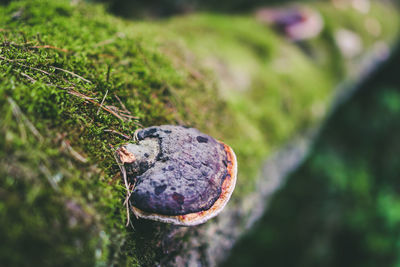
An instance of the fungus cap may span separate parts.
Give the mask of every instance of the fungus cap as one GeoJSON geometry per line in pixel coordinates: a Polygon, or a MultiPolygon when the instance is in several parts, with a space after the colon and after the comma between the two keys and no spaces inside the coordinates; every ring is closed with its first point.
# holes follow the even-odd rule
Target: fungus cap
{"type": "Polygon", "coordinates": [[[237,174],[237,163],[235,154],[229,146],[193,128],[188,128],[180,126],[164,125],[150,127],[136,132],[138,143],[127,143],[117,149],[116,155],[126,172],[128,180],[135,185],[129,200],[134,214],[138,217],[179,225],[195,225],[200,224],[217,215],[224,207],[229,200],[235,186],[237,174]]]}

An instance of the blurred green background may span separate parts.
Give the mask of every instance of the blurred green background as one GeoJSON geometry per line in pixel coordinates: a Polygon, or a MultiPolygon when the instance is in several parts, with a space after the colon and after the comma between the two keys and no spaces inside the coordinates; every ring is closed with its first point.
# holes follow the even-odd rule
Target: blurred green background
{"type": "MultiPolygon", "coordinates": [[[[308,156],[300,168],[290,175],[286,183],[275,195],[266,212],[253,228],[235,246],[222,266],[400,266],[400,78],[398,67],[400,60],[400,48],[394,48],[388,61],[357,85],[356,92],[351,98],[339,105],[325,122],[308,156]]],[[[334,22],[343,18],[325,6],[323,10],[328,16],[321,40],[306,42],[291,42],[291,52],[299,57],[299,68],[308,73],[302,62],[309,61],[313,63],[312,73],[327,72],[326,85],[319,85],[316,77],[303,77],[301,73],[287,75],[281,70],[283,74],[270,83],[277,88],[277,96],[284,91],[281,85],[286,85],[288,104],[276,108],[285,115],[292,105],[302,103],[296,95],[289,95],[293,87],[308,89],[315,86],[324,90],[357,65],[339,51],[332,36],[337,26],[334,22]],[[298,79],[305,80],[301,87],[298,83],[298,79]]],[[[233,14],[243,13],[250,17],[257,8],[266,5],[312,2],[348,2],[369,3],[368,0],[293,1],[263,0],[224,0],[220,1],[204,0],[154,0],[150,1],[108,0],[90,0],[86,2],[104,2],[112,13],[133,20],[154,19],[194,12],[233,14]]],[[[270,70],[266,59],[270,60],[269,49],[264,43],[273,42],[276,47],[290,41],[281,36],[263,42],[270,37],[258,36],[255,28],[253,39],[240,40],[239,44],[253,48],[250,55],[261,58],[256,65],[270,70]]],[[[135,247],[126,242],[121,253],[132,254],[147,264],[159,255],[147,256],[155,249],[152,245],[135,247]]],[[[214,27],[213,22],[219,23],[218,17],[207,16],[194,18],[194,26],[198,18],[200,26],[204,19],[218,38],[221,32],[230,30],[232,26],[225,16],[222,21],[226,23],[214,27]]],[[[356,30],[364,28],[364,21],[354,26],[353,32],[370,41],[369,45],[376,41],[372,35],[377,31],[375,22],[370,20],[371,27],[376,29],[366,38],[367,33],[356,30]]],[[[35,256],[47,249],[58,260],[59,255],[65,255],[64,250],[58,254],[43,246],[39,251],[34,251],[27,258],[35,256]]],[[[239,36],[227,34],[226,43],[239,40],[247,30],[247,25],[239,36]]],[[[202,52],[202,42],[196,42],[204,37],[196,34],[192,46],[202,52]]],[[[37,235],[32,240],[44,238],[42,234],[24,225],[23,230],[37,235]]],[[[260,89],[251,99],[260,100],[259,94],[264,92],[265,81],[260,79],[260,89]]],[[[346,24],[351,24],[359,18],[346,13],[346,24]]],[[[179,23],[180,16],[175,21],[178,34],[187,30],[179,23]]],[[[280,127],[271,128],[268,120],[260,120],[263,127],[270,126],[272,132],[280,127]]],[[[69,16],[69,9],[57,9],[61,16],[69,16]]],[[[68,242],[68,249],[77,247],[72,237],[68,242]]],[[[383,50],[389,49],[390,44],[376,42],[383,50]]],[[[27,254],[23,246],[14,257],[22,260],[20,250],[27,254]]],[[[15,219],[9,216],[10,220],[5,223],[14,225],[20,218],[15,219]]],[[[120,45],[128,51],[129,38],[124,42],[120,45]]],[[[11,246],[3,252],[7,255],[16,250],[11,246]]],[[[288,67],[281,60],[272,66],[288,67]]],[[[117,204],[101,201],[106,204],[118,206],[118,199],[111,197],[117,204]]],[[[75,231],[75,236],[84,236],[85,231],[75,231]]],[[[50,236],[62,235],[58,228],[50,236]]],[[[115,26],[107,24],[112,35],[115,26]]],[[[54,244],[54,240],[45,240],[44,244],[54,244]]],[[[13,16],[12,20],[19,20],[17,11],[13,16]]],[[[103,27],[102,23],[93,23],[94,27],[103,27]]],[[[153,110],[156,104],[152,103],[147,109],[153,110]]],[[[96,35],[89,31],[88,39],[96,35]]],[[[281,128],[289,132],[280,120],[281,128]]],[[[51,217],[53,210],[49,210],[47,217],[51,217]]],[[[156,242],[157,238],[150,236],[151,241],[156,242]]],[[[322,114],[317,107],[313,112],[322,114]]],[[[118,230],[113,223],[109,228],[118,230]]],[[[75,265],[75,253],[71,258],[75,265]]],[[[1,232],[10,232],[4,227],[1,232]]],[[[111,250],[110,255],[119,254],[111,250]]],[[[88,258],[94,259],[90,251],[88,258]]],[[[271,65],[270,76],[274,75],[271,65]]],[[[145,27],[144,33],[152,27],[145,27]]],[[[26,190],[32,190],[30,183],[26,190]]],[[[385,34],[386,29],[378,29],[385,34]]],[[[116,51],[124,50],[117,46],[116,51]]],[[[160,63],[156,61],[156,70],[160,63]]],[[[85,262],[82,266],[91,265],[85,262]]],[[[85,240],[86,244],[93,245],[85,240]]]]}
{"type": "Polygon", "coordinates": [[[384,266],[400,266],[400,77],[399,73],[400,51],[397,46],[389,61],[358,85],[357,93],[339,107],[325,123],[321,134],[318,138],[304,164],[290,176],[287,183],[275,196],[267,211],[257,225],[232,249],[230,258],[221,266],[384,266]]]}
{"type": "Polygon", "coordinates": [[[288,180],[287,184],[277,193],[268,210],[256,227],[238,243],[223,266],[400,266],[400,120],[400,76],[398,72],[398,65],[400,61],[400,52],[398,48],[389,61],[376,73],[367,78],[360,86],[356,94],[348,101],[340,106],[328,121],[304,164],[288,180]]]}

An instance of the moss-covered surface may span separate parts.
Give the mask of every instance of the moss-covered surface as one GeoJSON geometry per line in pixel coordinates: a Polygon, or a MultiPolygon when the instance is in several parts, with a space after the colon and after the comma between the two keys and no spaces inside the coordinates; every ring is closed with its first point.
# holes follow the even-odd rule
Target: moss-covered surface
{"type": "MultiPolygon", "coordinates": [[[[238,189],[232,200],[238,201],[253,189],[260,163],[270,152],[323,117],[336,83],[345,76],[345,60],[337,56],[338,52],[332,43],[332,27],[327,27],[319,39],[305,45],[314,47],[313,42],[320,43],[317,57],[309,57],[297,46],[288,42],[250,17],[204,14],[174,18],[160,22],[143,22],[125,21],[108,15],[101,6],[89,4],[71,4],[67,1],[16,1],[0,7],[0,238],[0,264],[6,266],[56,265],[67,266],[152,265],[162,252],[157,249],[157,232],[147,221],[135,222],[135,230],[126,227],[125,193],[113,155],[113,148],[126,140],[120,133],[131,136],[138,127],[159,124],[183,124],[196,127],[230,144],[236,151],[240,163],[238,189]]],[[[384,25],[398,20],[395,11],[385,7],[385,15],[377,15],[384,25]]],[[[365,35],[365,40],[392,39],[396,32],[389,28],[379,38],[365,35]]],[[[333,16],[328,6],[320,6],[321,10],[328,16],[333,16]]],[[[366,16],[349,9],[349,16],[366,16]]],[[[346,21],[331,21],[329,25],[338,25],[346,21]]]]}
{"type": "Polygon", "coordinates": [[[348,6],[343,9],[334,8],[330,3],[320,3],[314,6],[322,15],[325,26],[319,37],[308,41],[295,44],[289,42],[281,35],[259,23],[251,16],[232,16],[217,14],[201,14],[172,18],[168,24],[177,39],[183,38],[185,44],[201,59],[201,63],[211,69],[217,75],[218,90],[239,123],[239,132],[235,131],[233,136],[224,135],[226,141],[232,144],[239,155],[241,164],[239,177],[249,177],[239,182],[238,194],[245,194],[253,189],[253,183],[248,183],[248,179],[256,177],[255,173],[260,165],[259,159],[277,148],[296,134],[310,126],[324,116],[337,85],[344,79],[358,79],[349,73],[357,73],[362,67],[362,57],[380,41],[389,45],[396,36],[399,22],[396,9],[373,2],[369,14],[361,14],[348,6]],[[347,29],[359,34],[362,44],[362,54],[352,59],[348,59],[341,54],[335,43],[335,32],[340,29],[347,29]],[[372,36],[365,25],[367,19],[377,19],[381,29],[379,36],[372,36]]]}

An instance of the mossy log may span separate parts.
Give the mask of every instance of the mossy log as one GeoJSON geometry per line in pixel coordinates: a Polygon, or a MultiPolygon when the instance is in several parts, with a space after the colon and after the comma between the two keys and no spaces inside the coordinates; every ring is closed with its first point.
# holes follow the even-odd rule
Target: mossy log
{"type": "MultiPolygon", "coordinates": [[[[255,203],[261,203],[274,192],[260,195],[260,190],[269,178],[261,175],[261,162],[292,140],[317,127],[326,116],[336,96],[339,82],[346,79],[352,82],[369,63],[364,60],[385,57],[397,33],[397,11],[386,4],[373,3],[369,13],[365,14],[352,9],[335,9],[327,3],[315,4],[325,21],[325,27],[317,38],[299,43],[290,42],[273,30],[257,21],[252,15],[194,14],[157,21],[128,21],[109,15],[102,6],[73,1],[25,0],[0,6],[0,266],[144,266],[197,263],[213,265],[220,261],[243,231],[248,228],[264,207],[255,208],[255,203]],[[178,124],[195,127],[232,146],[238,156],[239,168],[237,187],[229,204],[221,215],[201,226],[186,228],[131,218],[132,224],[127,227],[127,210],[123,204],[126,192],[113,154],[115,148],[130,138],[138,128],[163,124],[178,124]],[[343,56],[334,41],[336,32],[343,28],[356,32],[363,46],[358,55],[351,58],[343,56]],[[380,25],[379,36],[370,33],[363,22],[371,18],[380,25]]],[[[278,177],[278,184],[290,168],[289,164],[278,177]]]]}

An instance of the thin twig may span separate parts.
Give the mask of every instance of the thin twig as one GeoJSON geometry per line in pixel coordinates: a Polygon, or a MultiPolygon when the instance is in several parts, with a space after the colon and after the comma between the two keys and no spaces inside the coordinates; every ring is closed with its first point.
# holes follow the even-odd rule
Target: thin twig
{"type": "Polygon", "coordinates": [[[116,112],[118,112],[119,115],[123,117],[125,117],[129,119],[139,119],[139,117],[130,115],[128,114],[131,114],[129,111],[125,110],[120,110],[119,108],[112,105],[107,105],[108,108],[116,112]],[[125,114],[126,112],[127,114],[125,114]]]}
{"type": "Polygon", "coordinates": [[[57,70],[59,70],[69,74],[82,80],[88,83],[92,83],[92,82],[75,73],[72,72],[58,67],[53,66],[49,66],[57,70]]]}
{"type": "Polygon", "coordinates": [[[129,187],[130,185],[128,184],[126,170],[123,164],[114,152],[114,156],[116,161],[117,162],[122,174],[126,190],[126,198],[123,205],[125,205],[127,210],[127,219],[126,228],[130,223],[129,204],[129,198],[131,194],[129,187]]]}
{"type": "Polygon", "coordinates": [[[74,90],[74,87],[63,87],[55,84],[47,83],[47,85],[52,86],[54,86],[60,89],[67,91],[67,93],[71,94],[84,99],[85,100],[98,106],[110,113],[122,121],[124,121],[124,120],[119,114],[114,111],[110,109],[106,106],[102,106],[92,98],[74,90]]]}
{"type": "Polygon", "coordinates": [[[129,115],[122,113],[119,114],[123,117],[125,117],[129,119],[139,119],[139,117],[129,115]]]}
{"type": "Polygon", "coordinates": [[[126,227],[128,227],[129,224],[130,226],[130,216],[129,207],[130,209],[129,205],[130,204],[126,205],[127,219],[126,227]]]}
{"type": "Polygon", "coordinates": [[[47,75],[51,76],[53,74],[50,74],[50,73],[38,68],[33,67],[17,62],[13,61],[15,60],[8,59],[2,56],[0,56],[0,60],[1,59],[5,61],[13,63],[24,67],[27,68],[35,70],[47,75]]]}
{"type": "Polygon", "coordinates": [[[61,144],[64,149],[68,150],[73,157],[77,160],[83,163],[87,163],[88,161],[88,159],[87,158],[83,156],[74,149],[73,148],[70,144],[69,141],[62,140],[61,144]]]}
{"type": "Polygon", "coordinates": [[[131,190],[130,187],[131,189],[131,185],[129,182],[128,186],[127,195],[125,199],[124,204],[125,205],[127,204],[133,191],[134,187],[133,186],[131,190]]]}
{"type": "Polygon", "coordinates": [[[71,89],[69,89],[68,92],[69,93],[76,96],[80,97],[88,101],[105,110],[113,115],[122,121],[124,121],[124,119],[118,114],[110,109],[106,106],[102,106],[97,102],[91,98],[83,94],[71,89]]]}
{"type": "Polygon", "coordinates": [[[126,107],[118,96],[114,93],[114,97],[117,99],[121,106],[124,112],[125,110],[127,114],[128,112],[130,115],[130,113],[127,109],[126,107]]]}
{"type": "Polygon", "coordinates": [[[140,123],[136,121],[132,122],[142,128],[144,128],[144,126],[140,123]]]}
{"type": "Polygon", "coordinates": [[[68,83],[74,86],[75,87],[76,87],[78,86],[74,83],[64,78],[61,79],[66,83],[68,83]]]}
{"type": "Polygon", "coordinates": [[[32,44],[32,41],[26,42],[22,44],[18,44],[14,42],[8,41],[6,42],[4,42],[0,45],[3,46],[12,46],[20,48],[20,47],[25,48],[31,44],[32,44]]]}
{"type": "Polygon", "coordinates": [[[21,118],[24,123],[26,124],[29,129],[37,139],[41,142],[43,141],[43,137],[30,121],[28,120],[19,107],[16,103],[11,97],[7,97],[7,99],[12,108],[12,110],[14,114],[17,118],[21,118]]]}
{"type": "Polygon", "coordinates": [[[107,68],[106,80],[107,84],[109,81],[111,69],[111,65],[109,64],[107,68]]]}
{"type": "Polygon", "coordinates": [[[40,164],[39,167],[39,169],[44,175],[47,179],[49,183],[52,187],[54,190],[59,191],[59,187],[57,183],[54,179],[54,177],[51,173],[49,169],[44,164],[40,164]]]}
{"type": "Polygon", "coordinates": [[[104,132],[109,132],[120,135],[121,136],[128,140],[131,140],[132,138],[131,136],[124,134],[115,130],[107,129],[105,129],[104,132]]]}
{"type": "Polygon", "coordinates": [[[100,106],[97,111],[96,115],[99,115],[100,110],[104,103],[106,96],[107,98],[108,93],[108,89],[107,89],[105,94],[100,104],[100,106]]]}
{"type": "Polygon", "coordinates": [[[53,49],[61,51],[67,53],[69,52],[69,50],[61,48],[55,47],[56,46],[46,45],[39,45],[37,46],[30,46],[27,48],[38,48],[53,49]]]}
{"type": "Polygon", "coordinates": [[[68,93],[79,97],[89,101],[94,99],[81,93],[76,91],[71,88],[62,87],[57,85],[51,84],[48,85],[53,85],[57,87],[58,88],[63,89],[67,91],[68,91],[68,93]]]}
{"type": "MultiPolygon", "coordinates": [[[[47,83],[47,85],[52,86],[65,90],[70,94],[80,97],[94,104],[100,108],[110,113],[122,121],[126,120],[123,118],[130,119],[137,119],[139,118],[121,113],[121,110],[113,106],[102,105],[105,103],[99,103],[92,98],[85,95],[74,90],[76,87],[64,87],[51,83],[47,83]]],[[[13,61],[15,60],[8,59],[0,55],[0,59],[10,63],[15,64],[31,69],[38,71],[49,76],[55,75],[48,72],[38,68],[33,67],[20,63],[13,61]]],[[[72,72],[56,67],[50,66],[58,70],[63,71],[81,79],[89,83],[91,83],[90,81],[72,72]]],[[[25,74],[21,73],[24,77],[29,79],[31,82],[36,81],[31,77],[25,74]]],[[[123,106],[125,109],[126,110],[125,106],[123,106]]]]}
{"type": "Polygon", "coordinates": [[[26,74],[22,72],[20,74],[28,79],[33,83],[37,82],[36,81],[35,79],[26,74]]]}
{"type": "Polygon", "coordinates": [[[15,59],[12,61],[22,61],[26,62],[28,60],[24,59],[15,59]]]}
{"type": "Polygon", "coordinates": [[[107,45],[111,43],[112,43],[119,38],[124,38],[125,36],[125,34],[120,32],[117,32],[115,36],[109,39],[104,40],[94,45],[94,47],[97,47],[107,45]]]}
{"type": "Polygon", "coordinates": [[[85,99],[87,101],[96,105],[110,113],[122,121],[124,121],[124,120],[119,114],[112,110],[107,107],[109,106],[102,106],[92,98],[74,90],[73,91],[74,87],[70,88],[62,87],[58,85],[49,83],[46,85],[53,86],[54,86],[60,89],[66,90],[69,94],[74,95],[81,98],[85,99]]]}
{"type": "MultiPolygon", "coordinates": [[[[1,44],[4,46],[5,45],[9,46],[10,45],[16,47],[21,47],[25,49],[27,48],[30,49],[35,48],[33,49],[38,49],[42,48],[47,49],[53,49],[61,51],[67,53],[69,52],[69,50],[49,45],[30,45],[34,42],[30,41],[28,42],[24,42],[23,44],[19,44],[14,42],[9,42],[1,44]]],[[[2,29],[0,29],[0,32],[6,31],[8,30],[2,29]]],[[[42,42],[40,39],[39,42],[42,42]]]]}
{"type": "MultiPolygon", "coordinates": [[[[130,219],[130,225],[133,230],[134,228],[132,221],[130,219]]],[[[137,215],[136,218],[138,219],[137,215]]],[[[135,213],[135,215],[136,215],[136,214],[135,213]]]]}
{"type": "Polygon", "coordinates": [[[114,42],[115,40],[115,36],[114,38],[108,39],[100,42],[94,45],[93,46],[93,47],[97,47],[106,45],[114,42]]]}
{"type": "Polygon", "coordinates": [[[16,104],[12,99],[7,98],[7,99],[9,102],[10,103],[12,112],[17,122],[19,131],[20,131],[21,139],[25,141],[27,138],[27,133],[24,125],[22,119],[21,112],[19,108],[16,104]]]}
{"type": "MultiPolygon", "coordinates": [[[[101,106],[102,110],[103,109],[107,111],[115,116],[121,120],[121,121],[125,121],[119,114],[115,112],[108,108],[108,106],[101,106]]],[[[93,100],[89,102],[96,104],[94,105],[96,105],[100,106],[100,104],[96,102],[94,102],[93,100]]]]}

